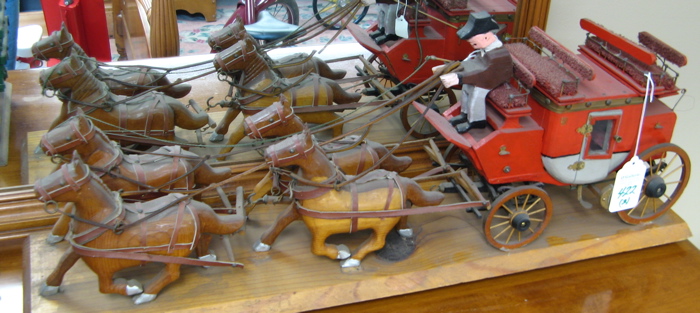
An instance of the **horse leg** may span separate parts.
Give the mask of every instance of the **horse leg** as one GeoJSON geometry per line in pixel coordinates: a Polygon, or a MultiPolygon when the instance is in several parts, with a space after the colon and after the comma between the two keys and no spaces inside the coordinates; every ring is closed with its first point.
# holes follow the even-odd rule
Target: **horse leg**
{"type": "MultiPolygon", "coordinates": [[[[243,123],[239,123],[241,124],[236,125],[231,134],[227,143],[228,146],[221,149],[219,153],[220,154],[226,154],[230,152],[233,148],[233,144],[234,145],[241,141],[245,136],[244,131],[244,127],[243,123]]],[[[225,160],[226,156],[221,156],[217,159],[221,161],[225,160]]]]}
{"type": "MultiPolygon", "coordinates": [[[[272,187],[272,171],[268,171],[268,172],[255,186],[249,199],[249,202],[253,203],[259,199],[266,195],[271,191],[272,187]]],[[[247,210],[247,214],[251,213],[247,210]]]]}
{"type": "Polygon", "coordinates": [[[332,227],[327,227],[323,224],[336,222],[338,221],[324,220],[317,219],[315,222],[314,228],[309,227],[312,234],[312,243],[311,252],[316,255],[325,256],[331,259],[337,259],[342,260],[347,259],[351,255],[348,247],[342,244],[337,246],[328,244],[326,244],[326,240],[332,233],[328,230],[332,227]]]}
{"type": "Polygon", "coordinates": [[[395,224],[390,222],[388,218],[382,221],[375,221],[376,225],[372,227],[373,231],[371,237],[358,248],[357,252],[352,255],[352,258],[350,258],[341,263],[341,267],[345,268],[352,267],[359,267],[362,259],[368,254],[384,247],[387,234],[392,230],[395,224]]]}
{"type": "Polygon", "coordinates": [[[53,227],[49,235],[46,240],[47,243],[52,245],[59,242],[63,240],[69,229],[70,218],[68,214],[72,214],[75,207],[73,202],[68,202],[64,207],[64,212],[67,214],[61,214],[56,222],[53,227]]]}
{"type": "Polygon", "coordinates": [[[228,132],[230,125],[238,115],[241,111],[238,109],[234,109],[233,107],[229,107],[225,113],[225,114],[221,121],[218,123],[214,133],[210,136],[209,140],[212,142],[218,142],[222,141],[224,137],[228,132]]]}
{"type": "MultiPolygon", "coordinates": [[[[383,161],[380,165],[381,168],[389,171],[393,171],[399,173],[407,169],[411,165],[412,161],[411,157],[407,156],[398,157],[392,154],[383,161]]],[[[389,154],[389,150],[383,145],[377,142],[369,140],[366,140],[367,144],[376,152],[379,158],[383,157],[387,154],[389,154]]]]}
{"type": "Polygon", "coordinates": [[[311,60],[314,64],[317,70],[318,74],[324,77],[334,80],[343,79],[346,75],[347,71],[340,69],[332,69],[326,62],[319,58],[313,57],[311,60]]]}
{"type": "Polygon", "coordinates": [[[48,276],[44,284],[41,288],[40,293],[41,296],[48,296],[53,295],[59,292],[59,288],[61,284],[65,274],[77,261],[81,257],[76,253],[74,252],[72,246],[69,246],[62,256],[53,272],[48,276]]]}
{"type": "Polygon", "coordinates": [[[140,304],[149,302],[155,299],[157,295],[163,288],[179,278],[180,274],[180,264],[170,263],[166,263],[165,268],[158,273],[154,278],[151,283],[148,284],[142,293],[134,297],[133,300],[135,304],[140,304]]]}
{"type": "Polygon", "coordinates": [[[174,99],[169,99],[172,101],[167,101],[168,105],[172,108],[175,116],[174,121],[175,125],[181,128],[189,130],[193,130],[198,129],[203,127],[209,123],[209,115],[205,112],[193,112],[187,108],[184,104],[179,101],[174,99]]]}
{"type": "Polygon", "coordinates": [[[292,203],[284,209],[277,217],[273,225],[266,230],[261,237],[260,241],[253,246],[254,250],[258,252],[269,251],[271,246],[282,231],[290,224],[294,221],[299,220],[301,217],[293,203],[292,203]]]}

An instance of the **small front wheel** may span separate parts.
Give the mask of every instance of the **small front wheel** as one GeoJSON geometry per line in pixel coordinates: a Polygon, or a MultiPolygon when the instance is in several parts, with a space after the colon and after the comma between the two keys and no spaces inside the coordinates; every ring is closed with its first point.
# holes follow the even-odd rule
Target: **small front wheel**
{"type": "MultiPolygon", "coordinates": [[[[343,25],[340,22],[333,25],[329,25],[330,22],[325,20],[327,16],[328,16],[335,12],[340,10],[353,3],[353,1],[345,0],[312,0],[312,9],[314,13],[316,19],[325,24],[322,24],[332,30],[338,30],[343,25]]],[[[358,11],[353,17],[352,20],[353,23],[358,24],[366,15],[369,9],[368,5],[358,11]]]]}
{"type": "Polygon", "coordinates": [[[546,192],[540,188],[529,186],[521,186],[508,190],[493,202],[488,214],[484,219],[484,233],[489,244],[501,250],[506,251],[521,247],[533,241],[540,236],[552,217],[552,201],[546,192]]]}
{"type": "Polygon", "coordinates": [[[265,8],[272,16],[281,21],[289,24],[298,25],[300,23],[298,6],[295,0],[277,0],[265,8]]]}

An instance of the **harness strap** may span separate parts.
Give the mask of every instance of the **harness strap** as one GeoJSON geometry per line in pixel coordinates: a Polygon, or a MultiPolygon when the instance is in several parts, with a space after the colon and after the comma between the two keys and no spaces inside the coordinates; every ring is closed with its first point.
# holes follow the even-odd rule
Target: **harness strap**
{"type": "MultiPolygon", "coordinates": [[[[357,184],[351,184],[350,188],[351,196],[351,208],[353,212],[358,212],[359,210],[359,204],[357,188],[357,184]]],[[[351,217],[351,224],[350,233],[355,233],[358,229],[358,219],[357,217],[353,217],[352,219],[351,217]]]]}
{"type": "MultiPolygon", "coordinates": [[[[178,206],[178,211],[176,217],[176,221],[175,223],[173,232],[171,236],[170,244],[168,247],[168,253],[171,253],[174,248],[182,221],[183,221],[183,218],[184,210],[186,206],[186,201],[181,201],[178,206]]],[[[195,215],[197,214],[192,214],[195,215]]]]}
{"type": "MultiPolygon", "coordinates": [[[[94,257],[114,259],[122,259],[149,262],[171,263],[176,264],[199,266],[223,266],[244,267],[243,263],[220,261],[208,261],[184,257],[179,257],[166,255],[148,254],[147,252],[159,251],[165,249],[165,247],[149,247],[146,251],[144,248],[124,249],[115,250],[113,249],[97,249],[81,245],[75,242],[70,238],[69,240],[76,254],[86,257],[94,257]]],[[[184,249],[190,245],[183,247],[178,247],[178,249],[184,249]]]]}
{"type": "Polygon", "coordinates": [[[389,218],[423,214],[430,213],[434,213],[451,211],[470,208],[484,208],[484,203],[480,202],[465,202],[443,205],[412,208],[409,210],[394,210],[372,211],[359,211],[355,212],[349,211],[337,211],[331,212],[314,210],[303,207],[297,200],[296,205],[299,214],[313,218],[326,219],[338,219],[361,218],[389,218]]]}

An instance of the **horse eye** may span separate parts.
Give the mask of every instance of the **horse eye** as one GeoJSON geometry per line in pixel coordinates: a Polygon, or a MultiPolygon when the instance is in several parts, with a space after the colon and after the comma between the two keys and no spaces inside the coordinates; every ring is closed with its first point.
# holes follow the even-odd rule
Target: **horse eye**
{"type": "Polygon", "coordinates": [[[55,46],[55,43],[50,43],[50,46],[53,47],[55,46]]]}
{"type": "Polygon", "coordinates": [[[295,149],[293,148],[292,147],[289,151],[289,153],[295,153],[295,149]]]}
{"type": "Polygon", "coordinates": [[[71,141],[72,139],[72,138],[68,136],[68,137],[65,138],[66,141],[71,141]]]}
{"type": "Polygon", "coordinates": [[[274,123],[274,119],[272,118],[271,117],[268,121],[272,123],[273,121],[274,123]]]}

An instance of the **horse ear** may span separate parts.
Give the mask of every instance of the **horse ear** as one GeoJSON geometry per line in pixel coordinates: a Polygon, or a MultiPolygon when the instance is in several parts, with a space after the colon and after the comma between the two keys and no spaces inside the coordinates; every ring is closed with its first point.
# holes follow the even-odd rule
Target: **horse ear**
{"type": "Polygon", "coordinates": [[[287,108],[291,106],[290,102],[289,101],[284,94],[280,94],[279,98],[279,102],[281,103],[283,107],[287,108]]]}
{"type": "Polygon", "coordinates": [[[85,174],[83,168],[84,170],[83,164],[84,166],[84,163],[75,149],[72,156],[71,162],[73,165],[77,174],[81,176],[85,174]]]}
{"type": "Polygon", "coordinates": [[[84,112],[80,107],[76,107],[75,112],[75,116],[83,116],[83,117],[85,116],[84,112]]]}

